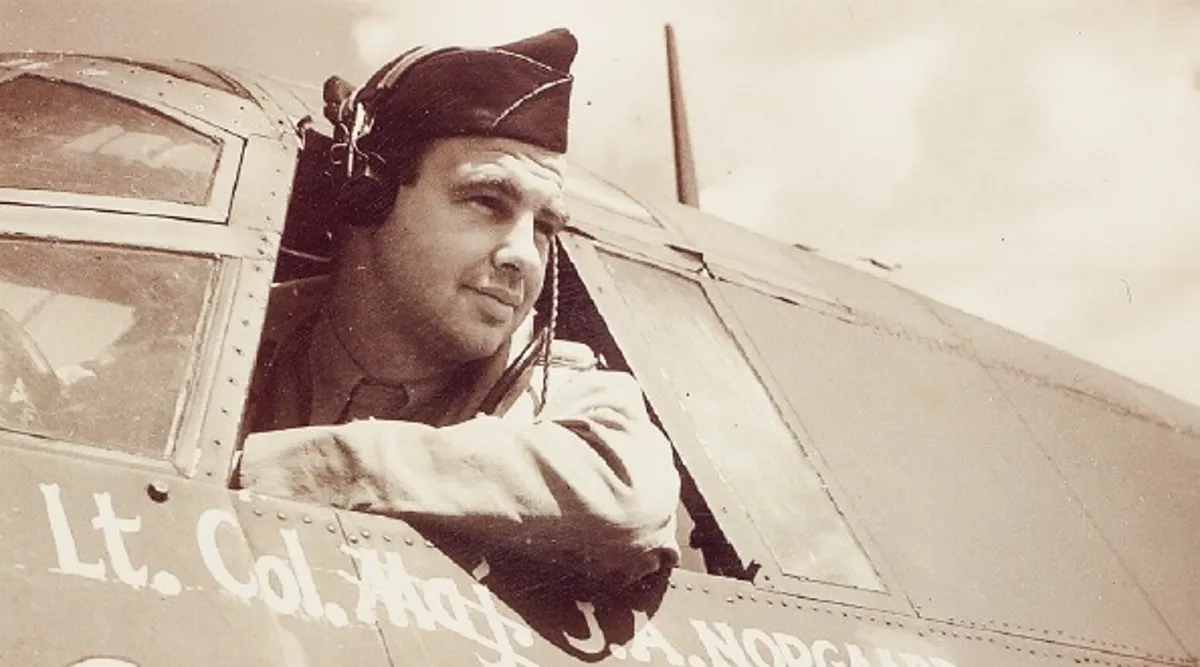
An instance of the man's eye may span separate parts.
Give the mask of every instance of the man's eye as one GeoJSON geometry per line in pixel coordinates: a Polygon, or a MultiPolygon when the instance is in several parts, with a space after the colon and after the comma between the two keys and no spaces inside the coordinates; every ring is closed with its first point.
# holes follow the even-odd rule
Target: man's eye
{"type": "Polygon", "coordinates": [[[493,215],[502,216],[507,212],[507,205],[503,200],[498,197],[487,195],[478,195],[470,198],[469,202],[478,207],[493,215]]]}

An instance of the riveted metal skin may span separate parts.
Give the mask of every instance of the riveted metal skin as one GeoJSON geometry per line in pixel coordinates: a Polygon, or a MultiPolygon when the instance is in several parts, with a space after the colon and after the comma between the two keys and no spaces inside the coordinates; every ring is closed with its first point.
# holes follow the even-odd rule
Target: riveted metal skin
{"type": "Polygon", "coordinates": [[[192,462],[185,469],[189,475],[223,481],[228,479],[231,472],[233,450],[240,436],[239,430],[245,396],[248,389],[263,318],[265,314],[265,295],[269,288],[263,276],[269,274],[273,263],[268,260],[245,260],[237,266],[233,285],[236,295],[227,319],[223,321],[226,331],[220,357],[215,367],[214,380],[202,432],[195,442],[196,449],[187,455],[180,455],[181,463],[192,462]]]}
{"type": "Polygon", "coordinates": [[[735,225],[722,224],[714,218],[702,214],[695,208],[678,204],[656,202],[653,208],[658,213],[658,217],[678,235],[686,245],[704,256],[706,265],[715,273],[724,274],[735,280],[760,283],[789,295],[800,302],[811,303],[818,307],[844,311],[845,305],[808,273],[807,267],[795,261],[793,249],[735,225]]]}
{"type": "MultiPolygon", "coordinates": [[[[234,507],[255,561],[256,598],[276,612],[279,624],[297,638],[308,665],[386,665],[388,658],[378,630],[372,623],[359,622],[355,616],[360,594],[353,582],[358,579],[356,562],[346,551],[347,539],[340,529],[330,532],[323,527],[327,524],[337,524],[338,518],[333,510],[245,493],[234,494],[234,507]]],[[[248,581],[248,570],[237,575],[248,581]]]]}
{"type": "Polygon", "coordinates": [[[159,480],[153,480],[147,486],[147,493],[151,500],[161,503],[170,499],[170,488],[166,483],[159,480]]]}
{"type": "Polygon", "coordinates": [[[0,69],[14,73],[27,73],[62,81],[84,85],[134,99],[148,106],[163,106],[222,128],[241,137],[252,135],[277,136],[280,130],[255,102],[221,90],[149,69],[96,57],[55,53],[0,53],[0,69]]]}
{"type": "MultiPolygon", "coordinates": [[[[1184,452],[1200,452],[1200,437],[1147,420],[1126,418],[1094,402],[1054,387],[1037,384],[1014,374],[1001,374],[997,380],[1043,450],[1052,458],[1107,542],[1120,550],[1122,562],[1143,589],[1159,601],[1158,610],[1173,627],[1183,629],[1178,638],[1190,654],[1200,654],[1200,585],[1195,558],[1185,555],[1200,553],[1200,490],[1192,483],[1200,472],[1200,461],[1184,452]],[[1135,450],[1128,443],[1139,443],[1135,450]]],[[[1110,641],[1122,641],[1122,648],[1154,649],[1138,639],[1152,636],[1145,631],[1137,637],[1122,639],[1110,635],[1110,641]]],[[[1058,628],[1043,620],[1041,627],[1058,628]]]]}
{"type": "Polygon", "coordinates": [[[579,661],[604,664],[707,665],[854,665],[858,667],[966,667],[970,665],[1034,667],[1084,664],[1138,666],[1173,663],[1142,660],[1123,655],[1116,646],[1106,650],[1083,650],[1052,638],[1029,639],[986,628],[964,628],[898,614],[765,592],[746,583],[678,570],[668,579],[624,590],[580,578],[557,566],[525,561],[425,529],[425,534],[385,517],[338,512],[344,534],[358,536],[350,548],[363,586],[353,623],[380,627],[390,655],[415,663],[555,665],[579,661]],[[436,549],[423,546],[430,537],[436,549]]]}
{"type": "Polygon", "coordinates": [[[330,137],[332,128],[321,112],[324,102],[320,86],[290,82],[284,82],[252,72],[240,70],[222,70],[245,86],[268,114],[277,128],[282,132],[295,132],[297,123],[306,118],[330,137]]]}
{"type": "Polygon", "coordinates": [[[946,323],[926,306],[928,300],[893,283],[881,280],[847,265],[823,256],[817,252],[791,247],[784,250],[792,260],[803,267],[807,276],[851,311],[854,319],[893,336],[902,336],[916,343],[951,348],[962,346],[962,341],[946,323]]]}
{"type": "MultiPolygon", "coordinates": [[[[299,138],[289,133],[281,139],[254,137],[248,138],[246,153],[239,178],[239,188],[243,188],[245,196],[236,197],[230,217],[230,226],[248,228],[280,235],[283,228],[299,145],[299,138]]],[[[274,258],[274,251],[266,256],[274,258]]]]}
{"type": "Polygon", "coordinates": [[[924,298],[927,308],[948,325],[957,337],[962,340],[971,355],[987,368],[1028,377],[1037,383],[1054,385],[1087,399],[1103,403],[1108,409],[1200,435],[1200,406],[1185,405],[1113,372],[1020,335],[995,326],[976,317],[924,298]]]}
{"type": "Polygon", "coordinates": [[[1182,657],[1179,645],[1153,605],[1059,473],[1029,433],[1028,419],[1016,412],[991,375],[970,358],[919,345],[804,310],[781,308],[775,300],[745,289],[731,290],[730,301],[761,351],[792,347],[790,357],[775,359],[776,376],[842,488],[874,490],[861,495],[856,508],[920,617],[945,620],[951,618],[1010,623],[1010,631],[1038,637],[1031,629],[1063,630],[1080,645],[1108,648],[1107,641],[1135,646],[1135,654],[1182,657]],[[1036,568],[1015,567],[1014,563],[1038,563],[1036,568]],[[804,378],[822,377],[820,386],[804,378]],[[1088,554],[1084,563],[1075,554],[1088,554]]]}
{"type": "Polygon", "coordinates": [[[240,531],[219,525],[211,533],[204,527],[212,517],[233,516],[234,508],[227,491],[219,487],[173,479],[168,500],[155,503],[145,489],[163,478],[113,462],[90,462],[67,454],[23,448],[6,436],[0,438],[0,506],[5,509],[0,524],[0,603],[5,612],[0,627],[0,654],[5,665],[69,665],[84,657],[98,655],[121,656],[139,665],[169,664],[185,667],[237,663],[286,667],[285,637],[279,632],[273,614],[265,605],[248,603],[226,592],[213,574],[214,554],[229,571],[249,572],[253,556],[240,531]]]}
{"type": "Polygon", "coordinates": [[[208,409],[205,430],[198,439],[198,448],[191,456],[194,474],[225,480],[232,474],[232,452],[240,437],[240,421],[261,334],[280,237],[293,176],[298,145],[295,136],[281,141],[252,137],[248,141],[241,182],[244,188],[235,199],[230,218],[230,227],[254,230],[256,243],[252,257],[240,261],[235,269],[229,269],[236,277],[227,298],[228,317],[220,321],[224,324],[224,340],[208,409]]]}

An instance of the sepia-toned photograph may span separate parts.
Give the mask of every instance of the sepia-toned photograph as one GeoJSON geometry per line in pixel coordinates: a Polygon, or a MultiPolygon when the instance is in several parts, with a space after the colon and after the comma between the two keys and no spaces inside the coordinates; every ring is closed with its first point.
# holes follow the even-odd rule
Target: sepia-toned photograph
{"type": "Polygon", "coordinates": [[[0,667],[321,667],[639,665],[714,667],[1192,667],[1200,663],[1200,4],[1194,0],[1011,0],[798,2],[467,0],[1,0],[0,56],[0,667]]]}

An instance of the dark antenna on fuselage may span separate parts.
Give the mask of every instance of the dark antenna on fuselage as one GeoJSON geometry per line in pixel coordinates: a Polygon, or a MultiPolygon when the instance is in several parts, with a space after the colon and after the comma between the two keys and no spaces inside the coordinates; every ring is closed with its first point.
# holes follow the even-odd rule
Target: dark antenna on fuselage
{"type": "Polygon", "coordinates": [[[687,205],[699,207],[698,183],[679,70],[678,56],[674,28],[669,22],[665,27],[665,34],[673,142],[675,162],[677,197],[679,202],[687,205]]]}

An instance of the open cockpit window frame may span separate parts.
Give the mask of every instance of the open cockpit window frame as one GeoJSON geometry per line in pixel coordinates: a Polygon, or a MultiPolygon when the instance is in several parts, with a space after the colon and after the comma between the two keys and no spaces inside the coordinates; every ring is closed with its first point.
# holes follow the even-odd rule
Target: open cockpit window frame
{"type": "Polygon", "coordinates": [[[43,83],[69,87],[93,94],[108,96],[121,104],[136,107],[141,111],[157,115],[181,128],[201,135],[217,144],[216,164],[210,180],[209,196],[204,204],[191,204],[120,196],[6,187],[0,187],[0,202],[27,205],[139,214],[185,219],[223,225],[229,220],[235,185],[242,160],[245,142],[242,138],[205,121],[152,99],[130,97],[125,89],[118,91],[106,85],[104,78],[82,81],[59,78],[47,73],[15,70],[0,70],[0,89],[22,77],[43,83]]]}
{"type": "MultiPolygon", "coordinates": [[[[673,249],[671,261],[659,261],[664,250],[642,253],[594,239],[571,235],[564,238],[564,246],[613,336],[643,388],[697,490],[738,563],[740,572],[713,572],[752,580],[761,588],[885,611],[912,613],[911,604],[900,591],[862,525],[847,511],[848,501],[807,439],[799,419],[792,413],[762,359],[722,296],[719,284],[732,278],[712,275],[699,253],[689,254],[684,247],[673,249]],[[746,501],[748,494],[721,468],[718,455],[706,449],[705,438],[713,435],[696,432],[695,421],[677,395],[682,389],[673,385],[662,365],[661,352],[646,334],[645,321],[656,316],[651,303],[649,312],[636,312],[621,294],[622,288],[606,264],[606,255],[687,281],[703,294],[712,310],[702,316],[721,325],[722,346],[739,354],[745,367],[739,375],[756,379],[775,417],[798,443],[808,479],[818,478],[822,493],[813,494],[825,515],[841,517],[846,534],[875,573],[874,586],[860,587],[799,576],[785,571],[781,558],[772,549],[772,540],[756,522],[756,506],[746,501]]],[[[792,509],[799,518],[804,514],[803,506],[792,509]]],[[[752,280],[740,284],[755,290],[752,280]]]]}
{"type": "Polygon", "coordinates": [[[186,477],[223,484],[233,460],[243,404],[260,335],[296,163],[297,144],[253,136],[229,145],[242,154],[230,163],[239,167],[237,194],[230,201],[227,226],[207,224],[202,220],[156,215],[149,211],[121,212],[42,202],[36,206],[0,201],[0,237],[40,240],[50,243],[87,244],[204,258],[213,262],[171,428],[157,453],[133,452],[52,438],[14,434],[13,441],[100,461],[111,461],[168,475],[186,477]]]}

